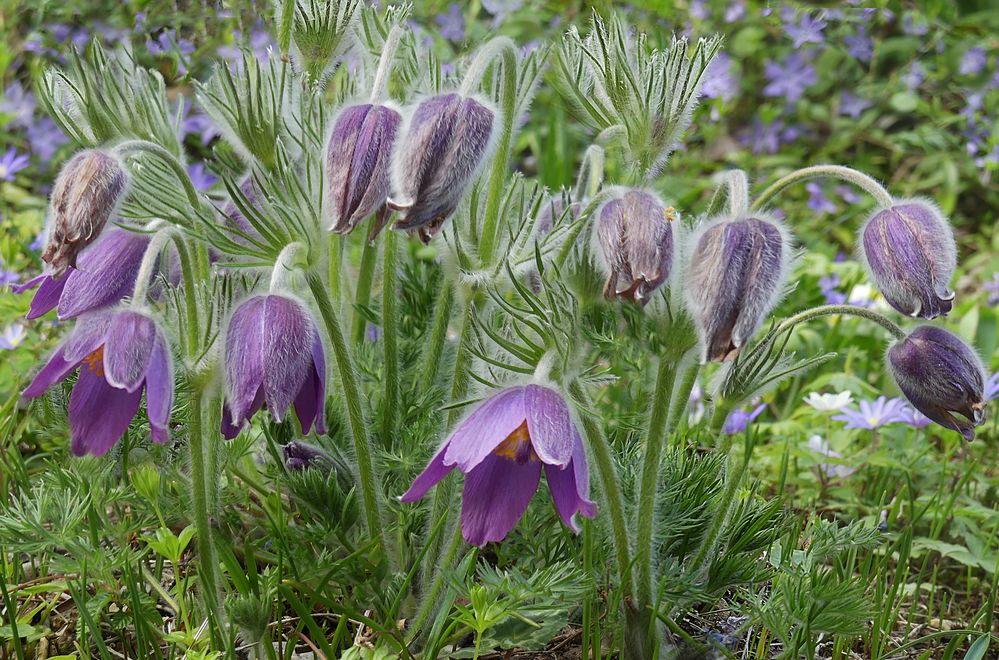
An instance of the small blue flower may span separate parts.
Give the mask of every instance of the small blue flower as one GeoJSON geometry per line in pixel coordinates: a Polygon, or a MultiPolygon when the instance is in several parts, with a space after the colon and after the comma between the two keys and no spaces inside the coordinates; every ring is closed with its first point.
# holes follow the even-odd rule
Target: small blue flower
{"type": "Polygon", "coordinates": [[[735,411],[730,414],[722,428],[722,432],[728,435],[735,435],[743,432],[747,429],[749,424],[757,418],[766,409],[766,404],[759,404],[756,408],[749,412],[745,411],[735,411]]]}
{"type": "Polygon", "coordinates": [[[789,103],[793,103],[802,97],[806,88],[816,83],[818,79],[815,68],[811,62],[811,56],[801,51],[795,51],[786,57],[782,62],[769,61],[764,64],[764,73],[767,83],[763,91],[764,95],[770,97],[785,97],[789,103]]]}
{"type": "Polygon", "coordinates": [[[0,180],[9,182],[14,180],[14,174],[28,167],[30,163],[28,156],[23,154],[18,154],[15,147],[11,147],[0,159],[0,180]]]}
{"type": "Polygon", "coordinates": [[[905,421],[903,414],[904,401],[898,398],[889,399],[882,395],[873,401],[867,400],[859,401],[859,408],[845,408],[841,414],[832,417],[833,420],[846,422],[846,429],[863,429],[874,430],[891,423],[905,421]]]}
{"type": "Polygon", "coordinates": [[[988,305],[992,307],[999,305],[999,272],[993,272],[991,281],[986,282],[983,287],[989,294],[988,305]]]}
{"type": "Polygon", "coordinates": [[[435,21],[440,28],[440,35],[445,38],[453,42],[461,42],[465,37],[465,19],[461,12],[461,6],[457,3],[451,3],[448,8],[448,12],[440,14],[436,17],[435,21]]]}
{"type": "Polygon", "coordinates": [[[867,35],[867,30],[864,25],[860,25],[855,35],[849,35],[844,38],[844,44],[849,55],[862,62],[869,62],[873,56],[873,45],[871,40],[867,35]]]}
{"type": "Polygon", "coordinates": [[[807,43],[821,44],[825,42],[823,32],[826,26],[826,21],[824,16],[821,12],[812,17],[811,12],[805,12],[801,17],[797,25],[785,19],[784,28],[786,33],[792,40],[794,48],[799,48],[807,43]]]}
{"type": "Polygon", "coordinates": [[[828,199],[825,195],[820,184],[817,182],[813,181],[806,184],[806,189],[809,194],[809,198],[807,204],[809,208],[817,213],[835,213],[838,209],[835,203],[828,199]]]}
{"type": "Polygon", "coordinates": [[[839,106],[840,110],[840,114],[856,119],[860,117],[864,110],[870,108],[873,104],[868,100],[844,90],[840,95],[840,101],[839,106]]]}
{"type": "Polygon", "coordinates": [[[965,52],[959,64],[959,74],[972,76],[977,75],[983,71],[987,64],[987,54],[984,48],[978,47],[972,47],[965,52]]]}
{"type": "Polygon", "coordinates": [[[202,191],[207,191],[218,182],[218,178],[214,176],[207,169],[204,163],[194,163],[187,168],[192,183],[197,190],[202,191]]]}

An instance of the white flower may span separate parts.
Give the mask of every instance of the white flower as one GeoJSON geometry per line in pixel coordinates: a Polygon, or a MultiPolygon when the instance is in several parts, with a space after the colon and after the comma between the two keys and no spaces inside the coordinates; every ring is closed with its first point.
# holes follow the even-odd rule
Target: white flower
{"type": "MultiPolygon", "coordinates": [[[[841,459],[842,455],[831,449],[828,443],[820,435],[812,435],[808,441],[808,448],[812,451],[826,458],[832,458],[841,459]]],[[[826,477],[839,478],[844,478],[849,476],[855,472],[855,469],[845,465],[832,463],[823,463],[819,465],[819,469],[826,477]]]]}
{"type": "Polygon", "coordinates": [[[852,403],[852,393],[848,391],[844,391],[837,394],[812,392],[808,396],[804,398],[804,402],[816,410],[822,412],[826,412],[839,411],[848,405],[852,403]]]}
{"type": "Polygon", "coordinates": [[[20,324],[12,324],[5,329],[0,336],[0,349],[7,350],[12,350],[22,343],[26,335],[24,326],[20,324]]]}

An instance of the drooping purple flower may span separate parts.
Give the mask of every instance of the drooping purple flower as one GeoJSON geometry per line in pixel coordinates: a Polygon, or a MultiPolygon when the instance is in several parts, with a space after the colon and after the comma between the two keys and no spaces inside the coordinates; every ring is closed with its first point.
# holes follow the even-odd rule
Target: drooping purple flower
{"type": "Polygon", "coordinates": [[[701,343],[702,361],[721,361],[734,358],[759,327],[780,296],[785,279],[790,250],[790,239],[777,221],[748,217],[713,222],[696,238],[685,283],[687,306],[693,318],[701,343]]]}
{"type": "Polygon", "coordinates": [[[839,108],[840,114],[856,119],[860,117],[864,110],[870,108],[873,104],[868,100],[844,90],[840,94],[840,99],[839,108]]]}
{"type": "Polygon", "coordinates": [[[298,472],[308,469],[318,469],[328,474],[333,470],[335,462],[328,453],[319,447],[308,443],[295,440],[281,447],[284,458],[284,465],[289,471],[298,472]]]}
{"type": "Polygon", "coordinates": [[[825,16],[821,13],[817,13],[813,16],[811,12],[802,12],[800,19],[797,24],[785,19],[784,26],[785,31],[792,40],[795,49],[801,48],[804,44],[809,43],[821,44],[825,42],[823,32],[826,26],[825,16]]]}
{"type": "Polygon", "coordinates": [[[73,388],[69,403],[69,421],[71,432],[71,450],[76,455],[103,455],[123,434],[137,411],[144,387],[146,394],[146,407],[153,441],[164,444],[169,438],[168,424],[174,391],[171,356],[163,332],[151,317],[130,308],[92,313],[81,317],[72,331],[22,394],[28,398],[40,397],[48,387],[64,379],[79,368],[79,377],[73,388]]]}
{"type": "Polygon", "coordinates": [[[822,188],[821,184],[815,181],[810,181],[805,185],[806,191],[810,194],[807,203],[808,208],[818,213],[836,213],[838,210],[836,204],[827,198],[822,188]]]}
{"type": "Polygon", "coordinates": [[[956,268],[956,247],[951,228],[940,212],[929,202],[915,200],[906,202],[898,202],[890,208],[878,210],[862,228],[858,245],[860,259],[867,267],[874,283],[890,305],[903,314],[928,319],[947,314],[951,309],[955,295],[949,284],[956,268]]]}
{"type": "Polygon", "coordinates": [[[722,428],[722,432],[728,435],[736,435],[745,431],[748,427],[766,408],[766,404],[760,404],[751,411],[738,410],[731,413],[727,418],[722,428]]]}
{"type": "Polygon", "coordinates": [[[388,202],[389,207],[400,212],[395,228],[407,230],[419,229],[423,241],[429,241],[456,208],[479,168],[489,147],[494,126],[495,112],[476,100],[453,92],[425,99],[417,106],[396,152],[393,173],[393,195],[388,202]]]}
{"type": "Polygon", "coordinates": [[[243,426],[265,403],[272,417],[280,422],[293,402],[303,435],[315,424],[316,433],[325,433],[325,393],[326,379],[325,358],[321,339],[311,315],[301,302],[286,295],[272,293],[249,297],[237,307],[230,320],[225,341],[226,400],[222,420],[222,434],[229,439],[236,437],[243,426]]]}
{"type": "Polygon", "coordinates": [[[329,229],[338,233],[348,233],[360,222],[377,211],[380,215],[379,222],[372,233],[372,238],[377,234],[387,216],[386,200],[389,194],[391,159],[402,118],[396,110],[385,105],[361,104],[345,108],[336,120],[328,143],[326,160],[327,200],[330,215],[329,229]]]}
{"type": "Polygon", "coordinates": [[[532,384],[503,389],[490,397],[457,426],[401,499],[404,503],[416,501],[456,467],[466,475],[463,491],[461,521],[463,536],[468,543],[479,546],[491,541],[502,541],[521,517],[537,490],[543,467],[556,509],[564,524],[578,534],[575,513],[591,518],[596,515],[596,505],[588,499],[589,482],[585,452],[568,405],[560,393],[550,387],[532,384]]]}
{"type": "Polygon", "coordinates": [[[982,286],[989,295],[987,302],[988,305],[992,307],[999,305],[999,272],[994,272],[990,281],[988,281],[982,286]]]}
{"type": "Polygon", "coordinates": [[[19,154],[15,147],[11,147],[0,159],[0,181],[13,181],[16,173],[26,168],[30,165],[30,160],[28,156],[23,154],[19,154]]]}
{"type": "Polygon", "coordinates": [[[604,288],[604,297],[625,299],[644,304],[648,302],[652,293],[668,279],[671,270],[674,252],[672,222],[677,216],[671,209],[667,209],[655,194],[635,189],[605,203],[597,214],[596,235],[601,257],[601,264],[607,277],[604,288]]]}
{"type": "Polygon", "coordinates": [[[196,190],[202,191],[206,191],[218,183],[218,179],[209,171],[204,163],[199,162],[189,165],[187,169],[192,184],[196,190]]]}
{"type": "Polygon", "coordinates": [[[888,424],[903,421],[902,410],[905,404],[901,399],[895,398],[889,399],[883,395],[874,400],[863,400],[859,402],[859,409],[855,407],[844,408],[840,414],[832,417],[833,420],[846,422],[846,429],[863,429],[874,430],[888,424]]]}
{"type": "Polygon", "coordinates": [[[448,7],[447,13],[440,14],[434,19],[440,29],[439,33],[442,37],[453,42],[459,42],[463,40],[465,36],[465,19],[461,11],[461,6],[457,3],[451,3],[448,7]]]}
{"type": "Polygon", "coordinates": [[[855,34],[850,34],[844,37],[844,44],[849,55],[861,62],[869,62],[873,56],[873,43],[867,34],[867,30],[866,26],[862,24],[858,26],[855,34]]]}
{"type": "Polygon", "coordinates": [[[90,149],[78,153],[63,168],[56,179],[50,199],[46,249],[40,258],[52,267],[54,275],[60,275],[68,268],[76,265],[77,255],[88,245],[95,241],[104,229],[125,189],[126,175],[122,166],[114,156],[98,149],[90,149]]]}
{"type": "Polygon", "coordinates": [[[793,103],[802,97],[806,88],[818,81],[815,68],[811,62],[811,56],[803,51],[794,51],[781,62],[769,61],[764,64],[764,73],[767,83],[763,91],[764,95],[770,97],[784,97],[789,103],[793,103]]]}
{"type": "Polygon", "coordinates": [[[908,336],[892,344],[888,351],[887,362],[890,372],[911,405],[937,424],[959,432],[969,441],[974,439],[974,428],[984,422],[986,400],[985,392],[986,372],[979,356],[957,336],[941,328],[929,325],[922,325],[913,330],[908,336]]]}
{"type": "Polygon", "coordinates": [[[38,286],[33,298],[26,319],[36,318],[55,308],[59,319],[66,320],[91,311],[114,305],[133,291],[142,260],[150,240],[148,235],[117,228],[112,228],[101,235],[97,241],[80,255],[76,269],[71,267],[63,275],[56,277],[50,273],[44,273],[14,288],[16,294],[38,286]]]}
{"type": "Polygon", "coordinates": [[[987,65],[987,53],[984,48],[976,46],[968,49],[963,55],[959,64],[959,74],[973,76],[981,73],[987,65]]]}

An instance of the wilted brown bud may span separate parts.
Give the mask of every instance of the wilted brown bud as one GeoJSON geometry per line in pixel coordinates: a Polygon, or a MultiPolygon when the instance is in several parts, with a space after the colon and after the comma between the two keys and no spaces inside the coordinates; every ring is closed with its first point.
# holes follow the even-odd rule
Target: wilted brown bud
{"type": "Polygon", "coordinates": [[[51,266],[54,275],[59,276],[69,267],[75,267],[78,254],[98,237],[106,225],[123,193],[126,182],[126,174],[120,162],[107,152],[95,149],[90,149],[77,154],[64,166],[55,182],[50,200],[47,243],[41,258],[51,266]]]}

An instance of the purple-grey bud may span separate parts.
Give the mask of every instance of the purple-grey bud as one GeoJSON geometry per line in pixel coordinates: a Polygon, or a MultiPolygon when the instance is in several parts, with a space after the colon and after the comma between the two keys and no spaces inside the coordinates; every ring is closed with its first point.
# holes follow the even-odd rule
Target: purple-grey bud
{"type": "Polygon", "coordinates": [[[300,471],[311,468],[319,468],[328,473],[333,469],[333,460],[323,449],[301,441],[293,441],[283,446],[284,464],[289,471],[300,471]]]}
{"type": "Polygon", "coordinates": [[[393,171],[393,194],[387,205],[400,213],[395,228],[407,230],[418,229],[423,240],[429,241],[455,209],[472,181],[490,146],[496,114],[477,100],[454,93],[429,97],[422,101],[414,111],[405,134],[396,152],[393,171]]]}
{"type": "Polygon", "coordinates": [[[576,220],[582,211],[582,206],[577,202],[571,202],[566,210],[567,194],[563,192],[550,197],[543,202],[537,214],[535,222],[535,233],[540,236],[546,235],[553,229],[554,225],[565,217],[565,222],[571,223],[576,220]]]}
{"type": "MultiPolygon", "coordinates": [[[[334,125],[327,148],[326,171],[330,220],[329,228],[336,233],[348,233],[362,220],[377,211],[384,211],[389,191],[391,158],[402,117],[397,111],[384,105],[361,104],[349,107],[341,113],[334,125]]],[[[372,234],[372,239],[382,227],[381,221],[372,234]]]]}
{"type": "Polygon", "coordinates": [[[975,433],[974,428],[984,422],[986,399],[984,389],[986,380],[985,369],[979,356],[957,336],[943,329],[928,324],[917,328],[889,348],[887,361],[890,372],[910,403],[932,421],[962,434],[966,440],[973,440],[975,433]],[[965,418],[956,417],[955,413],[965,418]]]}
{"type": "Polygon", "coordinates": [[[684,284],[687,302],[701,341],[703,360],[721,361],[733,358],[758,329],[765,317],[778,301],[786,276],[791,249],[789,236],[777,221],[749,217],[715,222],[694,238],[687,277],[684,284]]]}
{"type": "Polygon", "coordinates": [[[672,207],[666,208],[657,195],[641,190],[629,190],[621,196],[605,203],[598,213],[596,223],[596,237],[602,259],[601,263],[607,276],[604,291],[605,297],[626,299],[643,304],[647,303],[652,292],[664,283],[669,276],[673,262],[674,242],[671,222],[678,217],[672,207]]]}
{"type": "Polygon", "coordinates": [[[69,160],[56,178],[50,199],[47,240],[46,247],[41,258],[52,267],[52,274],[57,277],[69,267],[75,267],[78,253],[98,237],[113,213],[124,191],[127,178],[121,163],[109,153],[94,148],[79,153],[69,160]]]}
{"type": "Polygon", "coordinates": [[[878,210],[863,227],[858,245],[861,260],[866,264],[874,283],[890,305],[903,314],[930,319],[946,314],[951,310],[955,293],[948,287],[956,268],[956,247],[950,225],[934,205],[921,199],[897,203],[890,208],[878,210]]]}

